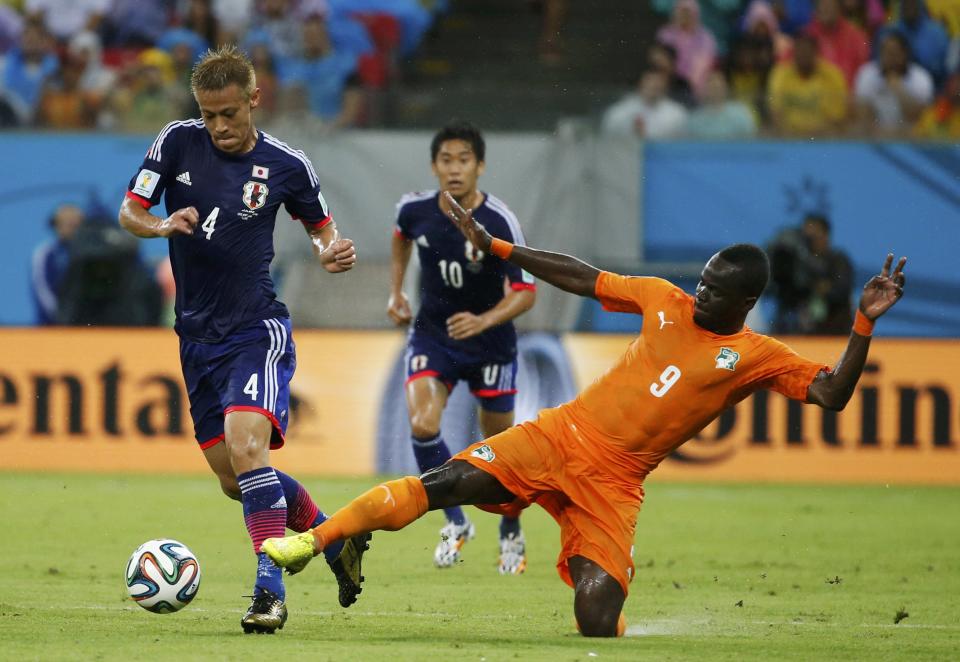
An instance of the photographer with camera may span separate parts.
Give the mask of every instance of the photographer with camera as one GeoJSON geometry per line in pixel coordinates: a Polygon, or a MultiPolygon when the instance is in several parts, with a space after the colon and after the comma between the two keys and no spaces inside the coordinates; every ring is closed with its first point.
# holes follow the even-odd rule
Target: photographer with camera
{"type": "Polygon", "coordinates": [[[821,213],[808,213],[799,227],[788,228],[775,238],[768,249],[771,265],[771,280],[777,305],[771,331],[776,334],[846,335],[852,322],[851,299],[853,271],[850,260],[844,252],[830,245],[831,226],[829,220],[821,213]]]}

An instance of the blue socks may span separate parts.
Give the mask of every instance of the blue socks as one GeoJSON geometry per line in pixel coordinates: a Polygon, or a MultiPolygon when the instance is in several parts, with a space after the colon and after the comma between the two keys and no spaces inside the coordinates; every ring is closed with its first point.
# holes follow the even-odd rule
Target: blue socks
{"type": "MultiPolygon", "coordinates": [[[[274,470],[282,486],[288,505],[286,526],[292,530],[301,533],[313,528],[326,521],[327,517],[316,505],[305,488],[296,479],[278,470],[274,470]]],[[[338,557],[343,546],[343,541],[339,541],[326,547],[323,552],[328,563],[333,561],[338,557]]]]}
{"type": "Polygon", "coordinates": [[[501,539],[505,539],[512,535],[517,536],[520,534],[521,530],[519,518],[511,518],[504,516],[501,519],[499,529],[499,534],[501,539]]]}
{"type": "MultiPolygon", "coordinates": [[[[442,437],[439,433],[433,437],[425,439],[412,437],[413,451],[421,473],[442,465],[451,458],[451,453],[442,437]]],[[[444,512],[448,521],[461,526],[467,522],[462,509],[458,506],[449,508],[444,508],[444,512]]]]}
{"type": "Polygon", "coordinates": [[[286,531],[287,503],[281,483],[272,467],[265,467],[240,474],[237,477],[240,488],[245,523],[252,541],[254,551],[258,557],[258,566],[255,593],[266,590],[277,594],[281,600],[286,596],[282,576],[282,570],[260,551],[263,541],[270,537],[283,537],[286,531]]]}
{"type": "MultiPolygon", "coordinates": [[[[345,541],[340,540],[328,545],[324,548],[323,553],[328,564],[332,563],[339,555],[343,547],[345,541]]],[[[327,515],[321,511],[318,510],[317,514],[313,522],[309,528],[314,528],[318,526],[328,519],[327,515]]]]}

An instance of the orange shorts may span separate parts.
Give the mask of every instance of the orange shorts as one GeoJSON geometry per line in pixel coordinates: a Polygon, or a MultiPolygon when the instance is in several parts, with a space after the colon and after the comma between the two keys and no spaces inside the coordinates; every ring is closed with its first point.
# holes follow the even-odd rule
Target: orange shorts
{"type": "Polygon", "coordinates": [[[556,410],[547,410],[537,421],[520,424],[484,441],[473,444],[455,456],[492,475],[518,498],[514,503],[480,507],[485,510],[513,516],[532,503],[540,504],[561,526],[561,549],[557,564],[559,575],[570,587],[574,585],[569,572],[568,559],[578,554],[598,564],[620,583],[626,596],[634,574],[633,543],[637,517],[643,498],[642,484],[636,479],[616,474],[616,462],[602,466],[597,460],[598,448],[594,445],[587,451],[583,447],[587,442],[558,415],[556,410]]]}

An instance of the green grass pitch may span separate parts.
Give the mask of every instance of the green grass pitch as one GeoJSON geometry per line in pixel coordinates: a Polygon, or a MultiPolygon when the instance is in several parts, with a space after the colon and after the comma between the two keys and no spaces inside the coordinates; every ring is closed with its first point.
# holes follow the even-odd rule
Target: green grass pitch
{"type": "MultiPolygon", "coordinates": [[[[463,564],[447,571],[434,570],[431,559],[442,517],[434,512],[400,533],[376,533],[364,567],[367,583],[358,603],[346,611],[337,605],[335,582],[322,560],[287,582],[290,618],[284,630],[273,636],[242,635],[239,623],[253,581],[254,563],[238,505],[221,496],[213,477],[0,474],[0,516],[4,534],[0,554],[0,659],[345,660],[569,660],[762,659],[766,660],[877,659],[942,660],[960,657],[960,490],[956,488],[676,484],[650,480],[636,538],[637,575],[625,608],[629,636],[619,640],[587,640],[574,633],[571,590],[555,575],[558,529],[544,512],[533,507],[524,518],[530,567],[523,577],[500,577],[496,572],[496,517],[471,509],[479,537],[465,547],[463,564]],[[127,598],[122,575],[129,553],[144,540],[173,537],[188,545],[201,560],[202,580],[197,599],[182,612],[163,616],[145,612],[127,598]]],[[[333,511],[375,481],[368,479],[312,479],[305,481],[322,508],[333,511]]]]}

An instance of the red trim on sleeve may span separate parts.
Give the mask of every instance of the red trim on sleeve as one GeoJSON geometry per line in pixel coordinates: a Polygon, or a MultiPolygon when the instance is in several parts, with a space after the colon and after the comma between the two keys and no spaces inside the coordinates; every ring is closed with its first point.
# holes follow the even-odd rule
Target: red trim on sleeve
{"type": "Polygon", "coordinates": [[[321,229],[334,220],[331,214],[326,217],[315,221],[307,220],[297,216],[291,216],[295,220],[299,220],[306,227],[310,229],[321,229]]]}
{"type": "Polygon", "coordinates": [[[510,282],[510,288],[517,291],[522,290],[536,291],[536,285],[531,283],[519,282],[510,282]]]}
{"type": "Polygon", "coordinates": [[[400,238],[404,239],[409,240],[409,239],[403,232],[399,227],[395,227],[393,233],[394,236],[400,238]]]}
{"type": "Polygon", "coordinates": [[[139,204],[145,209],[150,209],[153,205],[149,200],[132,192],[133,191],[126,191],[126,197],[133,200],[139,204]]]}
{"type": "Polygon", "coordinates": [[[249,411],[259,413],[268,418],[273,426],[277,437],[280,439],[277,443],[271,438],[270,449],[277,449],[283,446],[285,442],[284,434],[278,420],[274,414],[270,411],[261,407],[246,405],[232,405],[227,407],[224,411],[225,416],[230,413],[236,411],[249,411]]]}
{"type": "Polygon", "coordinates": [[[201,450],[205,450],[214,446],[219,443],[225,439],[225,434],[221,434],[208,440],[203,442],[198,442],[201,450]]]}

